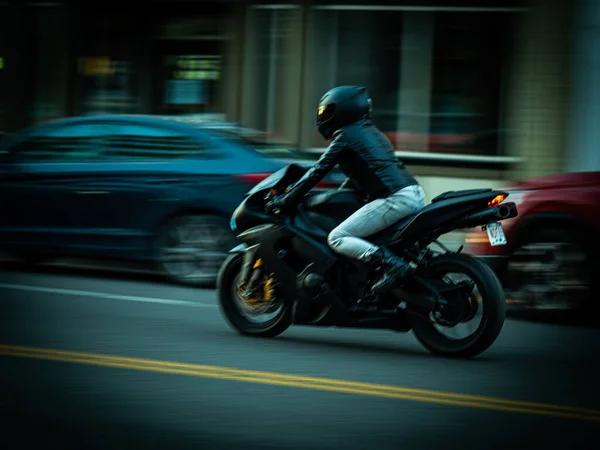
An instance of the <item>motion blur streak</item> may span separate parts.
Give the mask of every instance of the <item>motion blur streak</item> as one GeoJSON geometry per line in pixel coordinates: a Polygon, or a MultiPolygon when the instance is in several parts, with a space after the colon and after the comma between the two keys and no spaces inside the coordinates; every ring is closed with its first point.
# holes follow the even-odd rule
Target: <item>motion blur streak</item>
{"type": "Polygon", "coordinates": [[[380,397],[485,409],[548,416],[569,419],[591,421],[600,421],[600,410],[556,405],[479,396],[367,383],[280,374],[259,371],[243,370],[213,366],[190,364],[78,352],[53,350],[20,346],[0,345],[0,355],[12,357],[39,359],[136,370],[141,370],[174,374],[275,385],[380,397]]]}

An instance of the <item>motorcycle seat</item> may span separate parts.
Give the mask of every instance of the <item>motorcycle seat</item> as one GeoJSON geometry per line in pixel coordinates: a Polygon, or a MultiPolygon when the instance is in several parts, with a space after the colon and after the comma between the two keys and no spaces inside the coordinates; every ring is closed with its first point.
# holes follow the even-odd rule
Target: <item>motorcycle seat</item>
{"type": "Polygon", "coordinates": [[[448,191],[440,194],[432,199],[431,203],[435,203],[444,200],[452,199],[470,195],[479,194],[491,191],[493,189],[467,189],[469,190],[448,191]]]}

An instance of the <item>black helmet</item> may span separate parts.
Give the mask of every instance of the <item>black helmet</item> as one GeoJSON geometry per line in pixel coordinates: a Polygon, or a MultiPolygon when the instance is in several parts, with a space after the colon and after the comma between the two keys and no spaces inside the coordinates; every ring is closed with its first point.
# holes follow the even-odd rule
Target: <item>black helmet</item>
{"type": "Polygon", "coordinates": [[[316,124],[320,133],[325,139],[329,140],[337,130],[363,119],[369,119],[372,111],[372,101],[365,87],[355,86],[338,86],[328,91],[320,100],[317,113],[316,124]]]}

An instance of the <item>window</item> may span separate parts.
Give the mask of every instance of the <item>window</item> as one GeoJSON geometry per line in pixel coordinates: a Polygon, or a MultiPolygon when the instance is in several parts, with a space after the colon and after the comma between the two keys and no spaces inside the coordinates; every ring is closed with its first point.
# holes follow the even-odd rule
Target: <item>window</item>
{"type": "Polygon", "coordinates": [[[97,5],[93,8],[80,8],[78,20],[73,23],[77,37],[75,42],[77,58],[74,88],[76,97],[75,113],[81,115],[137,113],[141,110],[140,87],[138,78],[140,72],[139,68],[147,44],[143,37],[145,20],[132,20],[119,9],[112,9],[105,5],[97,5]]]}
{"type": "Polygon", "coordinates": [[[193,136],[179,130],[164,127],[133,124],[120,124],[114,126],[115,133],[105,139],[105,149],[103,153],[106,158],[112,160],[168,160],[180,158],[200,156],[214,158],[219,156],[216,150],[209,149],[199,137],[193,136]]]}
{"type": "MultiPolygon", "coordinates": [[[[211,2],[199,1],[155,2],[146,8],[153,18],[147,26],[148,32],[154,38],[148,50],[152,65],[151,73],[152,105],[151,111],[155,114],[168,115],[220,116],[224,118],[224,114],[232,100],[229,77],[237,77],[237,69],[229,64],[230,55],[237,59],[237,44],[233,42],[235,30],[231,28],[236,22],[237,12],[232,2],[220,0],[211,2]]],[[[231,79],[232,83],[237,83],[235,79],[231,79]]]]}
{"type": "Polygon", "coordinates": [[[18,162],[75,162],[97,160],[101,151],[102,138],[108,133],[106,127],[90,124],[82,124],[39,129],[29,134],[25,140],[11,147],[9,151],[18,162]]]}
{"type": "Polygon", "coordinates": [[[297,142],[300,110],[302,43],[302,9],[297,5],[283,5],[273,8],[266,8],[262,5],[254,5],[248,12],[250,24],[247,25],[244,43],[247,53],[244,62],[244,83],[242,103],[242,120],[249,127],[267,132],[267,139],[279,142],[297,142]]]}
{"type": "Polygon", "coordinates": [[[511,13],[493,13],[436,13],[433,52],[429,151],[443,153],[463,153],[493,155],[501,153],[502,124],[503,120],[501,108],[502,84],[508,62],[506,57],[508,30],[515,29],[510,22],[513,17],[511,13]]]}
{"type": "Polygon", "coordinates": [[[69,66],[68,55],[68,13],[65,6],[32,6],[28,8],[27,30],[28,60],[27,65],[28,73],[20,75],[27,78],[28,92],[31,96],[31,101],[27,105],[27,123],[37,123],[65,116],[67,108],[68,70],[69,66]]]}
{"type": "MultiPolygon", "coordinates": [[[[156,87],[161,99],[155,105],[156,112],[162,114],[175,115],[220,113],[219,94],[220,82],[222,67],[222,56],[217,54],[197,54],[191,55],[179,54],[175,55],[170,53],[178,52],[176,48],[171,48],[163,43],[161,48],[164,52],[161,56],[160,66],[161,70],[156,75],[161,77],[156,87]]],[[[207,50],[216,53],[216,46],[202,43],[207,50]]],[[[195,41],[194,46],[199,46],[195,41]]]]}
{"type": "Polygon", "coordinates": [[[6,68],[8,61],[7,62],[8,38],[9,35],[7,30],[9,18],[9,7],[0,4],[0,132],[6,132],[8,128],[8,113],[9,109],[8,84],[7,72],[6,68]]]}
{"type": "Polygon", "coordinates": [[[373,120],[383,132],[392,132],[396,130],[399,111],[398,105],[401,61],[401,43],[404,13],[400,11],[348,11],[314,9],[310,12],[307,38],[308,52],[306,73],[307,95],[302,119],[304,145],[311,147],[321,147],[328,145],[318,133],[315,124],[315,117],[317,105],[320,98],[326,91],[335,86],[348,84],[366,86],[373,100],[374,110],[373,120]]]}
{"type": "Polygon", "coordinates": [[[373,100],[373,121],[390,139],[397,150],[416,152],[465,153],[481,155],[497,155],[502,153],[502,95],[509,81],[506,77],[510,63],[506,56],[515,12],[433,12],[429,10],[376,10],[324,9],[315,6],[309,11],[306,37],[307,55],[304,71],[301,146],[323,148],[328,144],[317,132],[314,119],[319,97],[333,86],[347,84],[367,86],[373,100]]]}

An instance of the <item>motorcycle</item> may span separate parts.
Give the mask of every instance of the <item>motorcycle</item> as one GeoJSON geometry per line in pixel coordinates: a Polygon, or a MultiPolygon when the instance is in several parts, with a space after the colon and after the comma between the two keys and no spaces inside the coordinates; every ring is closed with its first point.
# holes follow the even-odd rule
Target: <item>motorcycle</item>
{"type": "Polygon", "coordinates": [[[325,191],[313,190],[291,211],[272,210],[272,204],[303,176],[307,169],[292,164],[269,176],[250,190],[232,215],[230,225],[241,243],[232,249],[220,269],[217,284],[220,309],[231,326],[242,334],[259,337],[275,337],[292,325],[381,329],[403,332],[413,331],[416,338],[430,353],[445,357],[472,358],[487,350],[499,336],[504,324],[506,301],[500,281],[490,268],[474,256],[461,253],[462,247],[452,252],[437,239],[452,230],[481,226],[487,231],[491,245],[507,245],[500,221],[518,216],[516,205],[505,201],[509,193],[487,189],[478,189],[446,192],[436,197],[417,214],[407,217],[391,227],[366,238],[377,245],[382,245],[409,262],[413,270],[390,290],[380,295],[371,294],[370,287],[383,272],[379,267],[348,259],[332,251],[326,242],[330,231],[363,205],[365,201],[357,189],[342,187],[325,191]],[[480,312],[482,320],[474,332],[463,338],[450,337],[443,333],[472,320],[480,312]],[[452,273],[466,275],[468,280],[457,281],[448,276],[452,273]]]}

